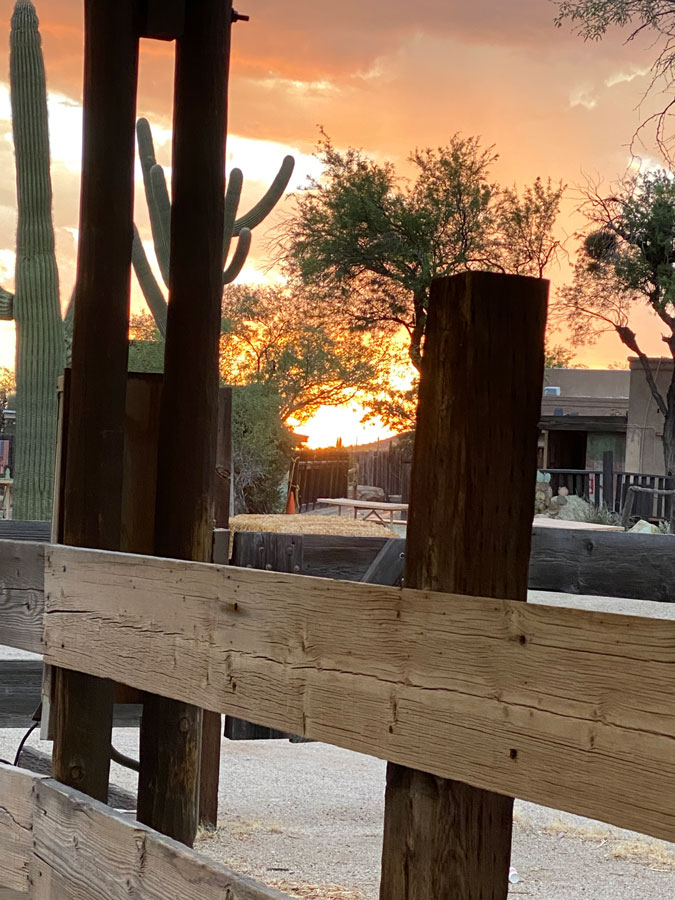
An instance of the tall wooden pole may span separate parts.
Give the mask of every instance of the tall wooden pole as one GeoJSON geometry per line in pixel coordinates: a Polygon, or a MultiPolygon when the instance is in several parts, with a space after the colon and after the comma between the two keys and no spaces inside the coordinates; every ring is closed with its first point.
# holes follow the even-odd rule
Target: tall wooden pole
{"type": "MultiPolygon", "coordinates": [[[[185,4],[184,31],[177,41],[174,108],[171,255],[164,384],[161,409],[155,536],[155,552],[162,556],[207,561],[211,558],[218,388],[218,355],[221,311],[224,180],[231,0],[203,0],[185,4]]],[[[138,810],[139,820],[185,843],[192,844],[197,826],[202,715],[196,707],[153,696],[146,699],[142,726],[138,810]]]]}
{"type": "MultiPolygon", "coordinates": [[[[548,283],[528,278],[480,273],[470,273],[436,281],[432,289],[422,374],[414,454],[406,556],[406,587],[526,601],[528,569],[536,477],[537,439],[544,362],[543,345],[548,283]]],[[[503,900],[507,897],[513,799],[389,763],[387,777],[381,892],[381,900],[503,900]]]]}
{"type": "MultiPolygon", "coordinates": [[[[120,549],[120,529],[133,207],[135,118],[138,63],[137,0],[85,0],[85,50],[83,164],[68,439],[64,500],[64,540],[66,544],[103,549],[120,549]]],[[[101,800],[107,800],[110,739],[112,723],[112,683],[78,673],[55,669],[55,720],[54,777],[101,800]]]]}

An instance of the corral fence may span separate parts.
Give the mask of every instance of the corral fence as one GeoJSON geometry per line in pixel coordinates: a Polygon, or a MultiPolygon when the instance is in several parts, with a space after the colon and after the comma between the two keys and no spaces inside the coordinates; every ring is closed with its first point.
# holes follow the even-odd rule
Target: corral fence
{"type": "MultiPolygon", "coordinates": [[[[4,593],[1,642],[44,654],[45,661],[255,722],[552,807],[578,813],[671,841],[675,838],[675,731],[669,711],[675,686],[675,622],[440,593],[393,588],[54,545],[4,542],[0,548],[4,593]],[[34,575],[27,591],[26,572],[34,575]]],[[[66,786],[5,766],[0,769],[0,884],[27,898],[125,896],[186,897],[270,900],[281,895],[211,863],[66,786]]]]}

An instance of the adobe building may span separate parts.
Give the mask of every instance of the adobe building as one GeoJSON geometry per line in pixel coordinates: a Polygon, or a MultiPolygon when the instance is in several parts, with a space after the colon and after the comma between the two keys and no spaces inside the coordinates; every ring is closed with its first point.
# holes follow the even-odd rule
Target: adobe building
{"type": "MultiPolygon", "coordinates": [[[[638,358],[632,356],[629,360],[630,368],[630,382],[628,416],[626,439],[625,470],[660,475],[665,473],[662,442],[664,418],[651,394],[644,372],[638,358]]],[[[649,359],[654,378],[660,393],[665,399],[673,373],[674,361],[671,357],[649,359]]]]}
{"type": "MultiPolygon", "coordinates": [[[[636,357],[630,357],[627,370],[546,369],[540,423],[539,468],[601,470],[604,451],[612,450],[614,456],[614,470],[657,475],[664,474],[662,438],[663,432],[663,417],[649,389],[642,366],[636,357]]],[[[673,358],[651,358],[650,364],[659,390],[665,398],[673,371],[673,358]]]]}
{"type": "Polygon", "coordinates": [[[539,458],[540,468],[559,469],[598,470],[602,468],[604,451],[613,450],[615,469],[622,470],[625,460],[631,374],[628,370],[598,370],[574,368],[566,369],[546,369],[540,423],[539,458]]]}

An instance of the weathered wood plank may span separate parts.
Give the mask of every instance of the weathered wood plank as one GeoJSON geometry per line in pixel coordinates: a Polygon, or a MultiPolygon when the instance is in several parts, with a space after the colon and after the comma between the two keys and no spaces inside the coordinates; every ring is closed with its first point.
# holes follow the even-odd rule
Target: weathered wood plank
{"type": "Polygon", "coordinates": [[[44,562],[45,544],[22,541],[2,541],[0,545],[0,644],[37,653],[42,653],[42,639],[44,603],[44,562]]]}
{"type": "Polygon", "coordinates": [[[9,766],[0,765],[0,897],[16,895],[31,900],[126,900],[131,895],[148,900],[166,900],[171,897],[190,900],[283,900],[286,895],[213,862],[81,793],[55,782],[9,766]]]}
{"type": "Polygon", "coordinates": [[[86,671],[292,733],[324,741],[513,796],[593,817],[670,840],[675,836],[675,721],[671,703],[675,692],[675,623],[515,602],[329,581],[297,576],[54,546],[47,551],[45,657],[48,662],[86,671]]]}
{"type": "Polygon", "coordinates": [[[39,521],[8,519],[0,519],[0,540],[17,541],[46,542],[50,541],[51,531],[51,524],[47,521],[39,521]]]}
{"type": "Polygon", "coordinates": [[[400,585],[403,577],[406,541],[401,538],[393,538],[388,540],[368,568],[361,581],[369,584],[392,585],[400,585]]]}
{"type": "Polygon", "coordinates": [[[584,530],[546,528],[534,526],[529,573],[529,589],[577,594],[622,597],[641,600],[653,600],[675,602],[675,536],[668,534],[632,534],[584,530]]]}
{"type": "Polygon", "coordinates": [[[302,573],[319,577],[328,577],[353,581],[360,581],[379,552],[387,541],[387,537],[359,537],[305,534],[303,538],[303,552],[302,573]]]}
{"type": "Polygon", "coordinates": [[[281,900],[285,895],[208,860],[177,842],[165,837],[95,801],[51,781],[41,781],[36,788],[34,889],[33,900],[128,900],[129,894],[148,900],[166,900],[171,897],[187,900],[220,900],[226,897],[235,900],[281,900]]]}
{"type": "MultiPolygon", "coordinates": [[[[411,588],[526,600],[529,556],[536,476],[537,436],[544,367],[544,344],[548,283],[532,278],[472,272],[434,280],[431,287],[415,434],[404,583],[411,588]],[[499,502],[506,484],[512,487],[508,502],[499,502]]],[[[431,773],[389,764],[387,772],[380,900],[506,900],[511,852],[512,798],[459,779],[439,778],[431,773]]]]}
{"type": "Polygon", "coordinates": [[[30,893],[29,864],[32,851],[32,831],[34,800],[33,793],[35,777],[31,774],[7,765],[0,764],[0,846],[3,850],[0,854],[0,889],[5,888],[9,891],[15,891],[25,898],[30,893]]]}

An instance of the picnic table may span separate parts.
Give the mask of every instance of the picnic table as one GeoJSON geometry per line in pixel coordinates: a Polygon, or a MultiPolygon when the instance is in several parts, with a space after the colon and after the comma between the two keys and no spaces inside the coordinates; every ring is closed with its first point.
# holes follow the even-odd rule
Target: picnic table
{"type": "Polygon", "coordinates": [[[392,503],[381,501],[370,501],[345,498],[318,498],[316,502],[320,504],[324,504],[338,507],[338,515],[341,515],[344,508],[353,508],[355,520],[358,516],[359,510],[369,510],[362,519],[373,519],[383,525],[392,524],[396,521],[403,521],[394,519],[394,512],[407,512],[409,504],[401,503],[392,503]],[[388,520],[384,517],[388,516],[388,520]]]}

